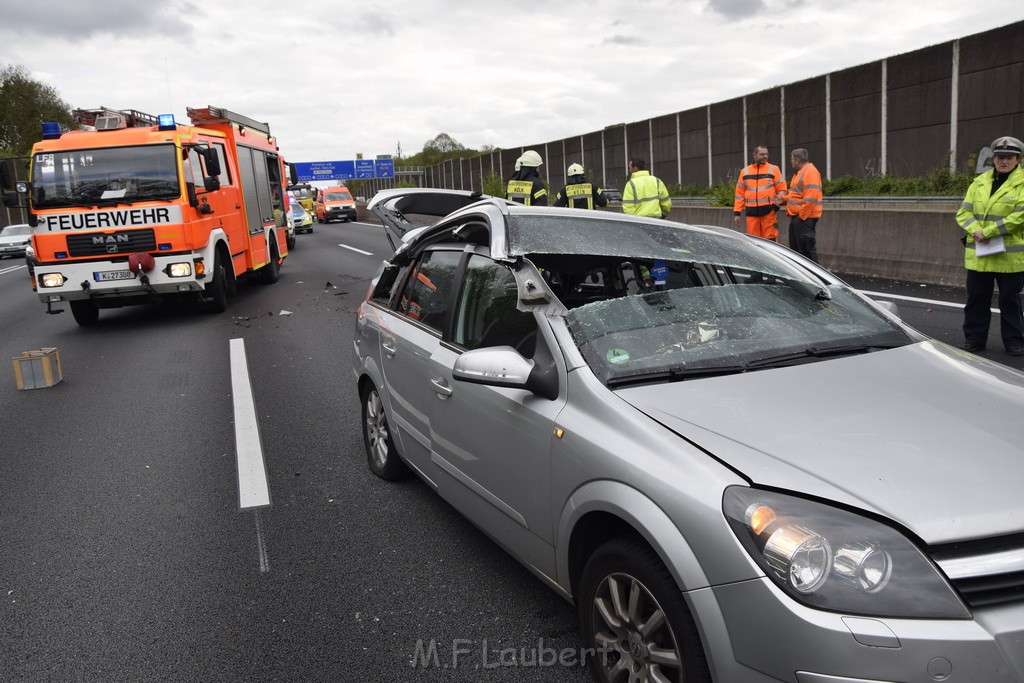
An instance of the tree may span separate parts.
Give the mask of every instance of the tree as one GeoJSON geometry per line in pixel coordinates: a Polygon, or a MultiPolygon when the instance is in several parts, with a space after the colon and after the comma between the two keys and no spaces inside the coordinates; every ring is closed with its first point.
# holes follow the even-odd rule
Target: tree
{"type": "Polygon", "coordinates": [[[426,142],[421,153],[422,159],[422,165],[428,166],[436,164],[451,158],[462,156],[467,152],[473,152],[447,134],[442,132],[438,134],[435,138],[426,142]]]}
{"type": "Polygon", "coordinates": [[[45,121],[57,121],[65,131],[71,129],[76,125],[69,105],[61,99],[56,89],[32,79],[24,66],[10,65],[0,69],[0,157],[28,156],[34,143],[41,139],[41,123],[45,121]]]}

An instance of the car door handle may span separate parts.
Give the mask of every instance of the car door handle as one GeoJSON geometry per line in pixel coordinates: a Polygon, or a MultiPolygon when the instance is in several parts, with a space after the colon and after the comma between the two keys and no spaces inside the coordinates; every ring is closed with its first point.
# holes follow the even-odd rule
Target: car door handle
{"type": "Polygon", "coordinates": [[[445,397],[452,395],[453,389],[447,384],[443,378],[433,379],[432,378],[431,383],[434,387],[435,392],[439,394],[440,396],[445,397]]]}
{"type": "Polygon", "coordinates": [[[389,357],[393,357],[397,351],[396,347],[392,341],[388,340],[381,343],[382,348],[389,357]]]}

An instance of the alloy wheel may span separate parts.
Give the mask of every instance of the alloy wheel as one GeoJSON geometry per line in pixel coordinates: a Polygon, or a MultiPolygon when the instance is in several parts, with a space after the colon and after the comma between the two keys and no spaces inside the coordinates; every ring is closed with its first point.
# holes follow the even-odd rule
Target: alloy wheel
{"type": "Polygon", "coordinates": [[[680,680],[682,671],[682,653],[665,612],[650,591],[635,577],[622,573],[613,573],[606,576],[599,585],[592,605],[595,642],[597,652],[594,656],[607,681],[638,683],[646,681],[662,681],[666,683],[680,680]]]}
{"type": "Polygon", "coordinates": [[[366,425],[368,444],[375,465],[382,469],[387,465],[389,453],[389,429],[386,416],[378,392],[374,389],[368,393],[366,401],[366,425]]]}

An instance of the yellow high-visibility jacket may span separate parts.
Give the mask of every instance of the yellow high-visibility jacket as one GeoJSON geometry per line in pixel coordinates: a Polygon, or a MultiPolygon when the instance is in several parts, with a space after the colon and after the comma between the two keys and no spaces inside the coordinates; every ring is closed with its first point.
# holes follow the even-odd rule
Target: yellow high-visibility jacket
{"type": "Polygon", "coordinates": [[[653,176],[646,169],[632,173],[623,191],[622,208],[625,213],[643,216],[660,217],[667,217],[671,209],[671,201],[666,187],[661,180],[653,176]]]}
{"type": "Polygon", "coordinates": [[[987,171],[976,178],[969,188],[962,204],[955,217],[966,233],[965,265],[966,269],[982,272],[1024,272],[1024,171],[1017,165],[994,195],[991,191],[995,170],[987,171]],[[975,251],[976,245],[973,233],[980,228],[987,239],[1001,235],[1006,248],[1005,252],[978,257],[975,251]]]}

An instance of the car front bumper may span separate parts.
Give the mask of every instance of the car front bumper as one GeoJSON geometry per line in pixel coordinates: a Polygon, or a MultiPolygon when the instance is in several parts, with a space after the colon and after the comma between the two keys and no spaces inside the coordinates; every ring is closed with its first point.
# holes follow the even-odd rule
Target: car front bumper
{"type": "Polygon", "coordinates": [[[700,618],[706,646],[718,680],[779,680],[800,683],[869,683],[893,681],[930,683],[968,681],[1020,683],[1024,680],[1024,602],[975,610],[973,620],[901,619],[847,615],[816,610],[800,605],[779,590],[768,578],[761,578],[691,592],[687,595],[700,618]]]}
{"type": "Polygon", "coordinates": [[[350,207],[332,208],[328,210],[326,215],[329,220],[341,218],[346,218],[355,219],[357,214],[355,207],[350,207]]]}
{"type": "Polygon", "coordinates": [[[24,256],[26,252],[26,246],[0,246],[0,257],[13,257],[24,256]]]}

